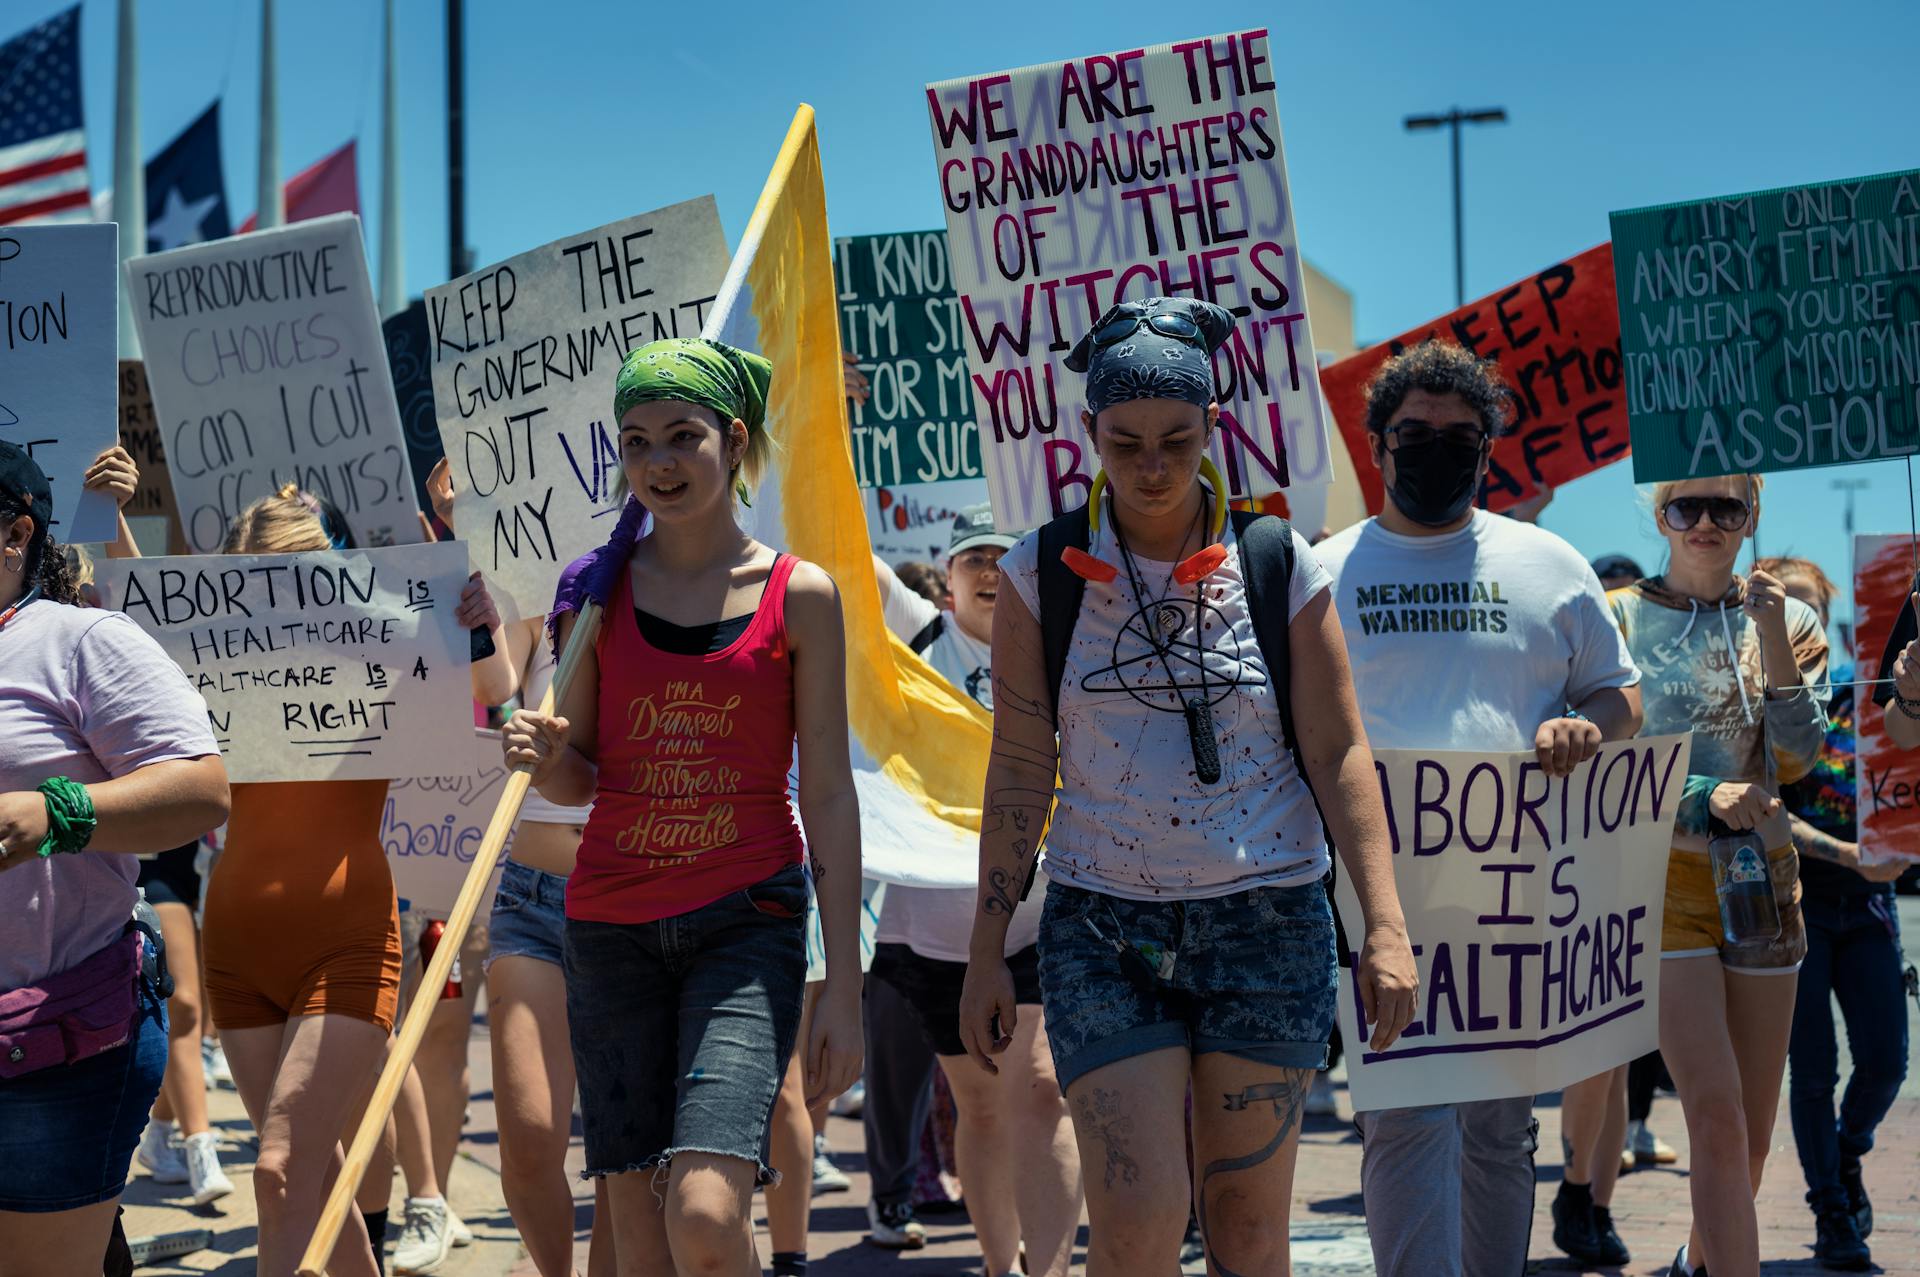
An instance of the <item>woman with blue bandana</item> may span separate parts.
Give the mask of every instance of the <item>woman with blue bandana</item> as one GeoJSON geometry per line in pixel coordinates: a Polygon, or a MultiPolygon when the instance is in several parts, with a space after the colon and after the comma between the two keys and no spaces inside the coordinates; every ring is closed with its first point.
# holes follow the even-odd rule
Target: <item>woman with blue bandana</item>
{"type": "Polygon", "coordinates": [[[1090,1213],[1089,1277],[1175,1264],[1193,1201],[1215,1272],[1284,1272],[1289,1246],[1285,1227],[1303,1103],[1313,1072],[1325,1064],[1336,999],[1335,928],[1324,886],[1332,834],[1367,918],[1357,980],[1377,1050],[1389,1045],[1412,1015],[1416,975],[1392,879],[1385,815],[1323,570],[1296,532],[1285,598],[1264,597],[1258,631],[1219,474],[1206,458],[1218,416],[1211,356],[1233,329],[1229,312],[1198,300],[1157,298],[1112,308],[1065,360],[1088,378],[1084,424],[1101,463],[1088,507],[1020,540],[999,565],[1015,596],[996,607],[993,638],[994,738],[983,809],[980,888],[961,1014],[962,1040],[981,1067],[993,1072],[1018,1023],[1014,983],[1002,956],[1004,936],[1046,828],[1046,896],[1039,943],[1043,1006],[1056,1068],[1079,1142],[1090,1213]],[[1056,544],[1067,520],[1085,520],[1084,539],[1057,556],[1085,585],[1062,668],[1048,669],[1039,546],[1056,544]],[[1284,623],[1289,667],[1270,669],[1256,634],[1284,623]],[[1188,1086],[1193,1090],[1193,1179],[1184,1156],[1188,1086]],[[1296,741],[1282,729],[1284,696],[1290,696],[1296,741]]]}

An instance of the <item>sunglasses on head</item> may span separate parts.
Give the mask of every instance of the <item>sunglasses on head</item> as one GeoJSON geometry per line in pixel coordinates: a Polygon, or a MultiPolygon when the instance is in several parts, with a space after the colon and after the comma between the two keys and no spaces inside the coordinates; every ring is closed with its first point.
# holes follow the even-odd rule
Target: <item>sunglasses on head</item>
{"type": "Polygon", "coordinates": [[[1135,309],[1123,311],[1094,330],[1092,340],[1095,348],[1105,348],[1121,342],[1134,334],[1143,323],[1159,334],[1194,345],[1203,344],[1199,325],[1185,315],[1163,311],[1148,312],[1135,309]]]}
{"type": "Polygon", "coordinates": [[[1750,507],[1746,501],[1729,497],[1701,497],[1688,496],[1671,499],[1665,506],[1662,513],[1664,523],[1670,529],[1683,532],[1694,528],[1703,515],[1709,517],[1714,525],[1722,531],[1732,532],[1745,528],[1750,516],[1750,507]]]}

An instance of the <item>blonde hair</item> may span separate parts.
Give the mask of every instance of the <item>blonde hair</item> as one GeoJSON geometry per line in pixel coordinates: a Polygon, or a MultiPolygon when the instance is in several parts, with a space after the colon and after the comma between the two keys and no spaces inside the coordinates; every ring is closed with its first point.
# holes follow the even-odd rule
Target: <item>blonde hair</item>
{"type": "Polygon", "coordinates": [[[81,545],[69,544],[63,548],[76,585],[86,587],[94,585],[95,571],[92,557],[81,545]]]}
{"type": "Polygon", "coordinates": [[[260,499],[245,509],[230,526],[222,546],[222,553],[231,554],[291,553],[330,549],[332,544],[321,518],[317,501],[291,482],[282,486],[274,495],[260,499]]]}
{"type": "MultiPolygon", "coordinates": [[[[1663,534],[1667,531],[1663,521],[1663,511],[1681,484],[1693,480],[1664,480],[1654,484],[1651,491],[1651,508],[1656,531],[1663,534]]],[[[1748,488],[1748,501],[1750,508],[1749,522],[1745,531],[1751,532],[1758,521],[1761,505],[1761,495],[1765,482],[1765,476],[1761,474],[1736,474],[1725,476],[1701,476],[1706,477],[1722,477],[1745,480],[1748,488]]]]}

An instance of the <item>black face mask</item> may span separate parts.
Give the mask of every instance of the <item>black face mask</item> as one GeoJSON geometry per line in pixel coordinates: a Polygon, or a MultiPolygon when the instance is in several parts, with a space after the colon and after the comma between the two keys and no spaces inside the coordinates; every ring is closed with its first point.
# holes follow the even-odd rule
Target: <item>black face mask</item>
{"type": "Polygon", "coordinates": [[[1431,527],[1445,526],[1459,519],[1470,507],[1477,493],[1482,448],[1436,439],[1429,442],[1403,445],[1393,450],[1397,473],[1390,493],[1395,504],[1412,522],[1431,527]]]}

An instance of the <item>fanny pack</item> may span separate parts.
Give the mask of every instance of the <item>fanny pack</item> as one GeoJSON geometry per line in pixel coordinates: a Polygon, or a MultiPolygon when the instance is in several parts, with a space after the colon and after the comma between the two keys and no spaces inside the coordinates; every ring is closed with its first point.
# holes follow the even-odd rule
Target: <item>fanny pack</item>
{"type": "Polygon", "coordinates": [[[52,1066],[77,1063],[126,1044],[132,1036],[138,1012],[137,985],[143,974],[143,928],[131,923],[124,934],[77,965],[34,984],[0,993],[0,1080],[15,1079],[52,1066]]]}

